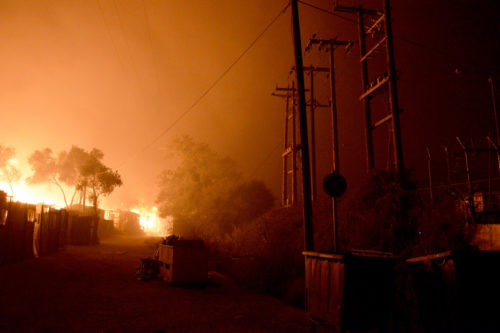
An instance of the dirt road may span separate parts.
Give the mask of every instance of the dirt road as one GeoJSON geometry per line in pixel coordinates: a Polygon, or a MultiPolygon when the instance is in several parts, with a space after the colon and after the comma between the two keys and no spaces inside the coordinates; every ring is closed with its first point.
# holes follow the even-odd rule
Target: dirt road
{"type": "Polygon", "coordinates": [[[228,281],[219,280],[220,284],[197,289],[170,287],[161,281],[143,282],[136,280],[135,273],[141,258],[152,254],[152,246],[145,243],[144,239],[120,236],[102,242],[100,246],[84,247],[69,246],[65,250],[49,256],[0,267],[0,332],[155,332],[160,331],[169,332],[306,332],[308,327],[304,311],[284,304],[275,299],[243,289],[228,281]]]}

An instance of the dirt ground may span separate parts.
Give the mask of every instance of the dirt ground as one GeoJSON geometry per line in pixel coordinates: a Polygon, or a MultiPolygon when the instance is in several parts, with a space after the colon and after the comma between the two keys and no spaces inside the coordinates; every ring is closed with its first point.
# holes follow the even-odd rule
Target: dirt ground
{"type": "Polygon", "coordinates": [[[189,288],[171,287],[161,281],[139,282],[134,275],[141,259],[152,254],[152,245],[139,237],[118,236],[104,241],[98,246],[72,246],[52,255],[0,267],[0,332],[168,332],[308,332],[308,324],[304,310],[289,306],[273,298],[240,288],[230,281],[217,277],[214,284],[201,288],[189,288]]]}

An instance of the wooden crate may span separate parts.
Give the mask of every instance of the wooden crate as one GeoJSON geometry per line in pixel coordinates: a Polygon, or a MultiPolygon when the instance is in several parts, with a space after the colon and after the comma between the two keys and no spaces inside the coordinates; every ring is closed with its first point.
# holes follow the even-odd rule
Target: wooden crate
{"type": "Polygon", "coordinates": [[[207,253],[202,241],[186,240],[178,240],[172,245],[166,245],[160,244],[159,249],[160,274],[167,283],[175,285],[199,285],[206,282],[208,274],[207,253]]]}

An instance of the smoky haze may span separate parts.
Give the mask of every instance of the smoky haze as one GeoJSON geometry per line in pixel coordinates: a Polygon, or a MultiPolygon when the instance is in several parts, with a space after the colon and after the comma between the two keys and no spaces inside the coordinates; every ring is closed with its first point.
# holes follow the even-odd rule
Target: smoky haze
{"type": "MultiPolygon", "coordinates": [[[[54,151],[67,150],[74,144],[89,150],[94,147],[103,150],[105,163],[121,173],[124,183],[110,198],[110,204],[127,208],[141,201],[153,203],[158,192],[157,175],[170,164],[165,158],[167,143],[173,136],[187,134],[210,145],[221,154],[233,157],[247,176],[264,180],[278,197],[281,183],[281,153],[283,137],[283,101],[270,95],[276,84],[286,85],[293,59],[289,9],[269,28],[231,69],[195,106],[191,107],[247,48],[286,5],[287,1],[200,0],[182,1],[137,0],[49,1],[23,1],[5,0],[0,3],[0,33],[2,37],[2,51],[0,55],[0,101],[2,129],[0,143],[17,148],[18,158],[25,158],[35,150],[50,146],[54,151]]],[[[491,106],[487,82],[477,77],[457,78],[453,71],[457,67],[466,67],[476,71],[499,69],[498,22],[491,9],[494,2],[451,1],[393,1],[394,33],[402,38],[396,40],[396,65],[402,75],[399,81],[405,161],[422,176],[425,143],[436,149],[453,140],[455,135],[487,135],[493,132],[491,106]]],[[[358,50],[355,46],[350,55],[339,52],[336,61],[342,167],[349,181],[355,183],[365,169],[361,106],[357,98],[360,92],[358,50]]],[[[300,8],[303,44],[315,32],[325,38],[357,39],[356,25],[301,3],[300,8]]],[[[328,113],[326,109],[319,116],[325,129],[318,139],[321,179],[329,168],[328,113]]],[[[305,55],[305,64],[328,65],[325,54],[311,54],[305,55]]],[[[331,1],[309,0],[309,4],[331,10],[331,1]]],[[[328,103],[326,80],[317,92],[323,103],[328,103]]],[[[367,0],[367,6],[379,3],[367,0]]]]}

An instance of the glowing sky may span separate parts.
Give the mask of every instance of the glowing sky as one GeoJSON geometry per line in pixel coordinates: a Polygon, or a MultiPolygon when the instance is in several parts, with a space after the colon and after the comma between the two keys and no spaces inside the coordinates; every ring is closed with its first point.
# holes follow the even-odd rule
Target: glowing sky
{"type": "MultiPolygon", "coordinates": [[[[289,9],[276,22],[220,82],[180,121],[170,129],[173,122],[195,102],[250,44],[286,4],[287,0],[194,0],[172,1],[148,0],[74,0],[68,1],[30,0],[1,0],[0,5],[0,121],[2,125],[0,143],[17,148],[19,160],[27,156],[34,150],[49,147],[56,151],[68,149],[74,144],[87,149],[98,147],[105,153],[105,163],[122,174],[124,185],[113,196],[113,204],[129,207],[140,201],[152,202],[157,194],[156,177],[168,164],[163,147],[173,135],[188,134],[211,145],[220,152],[236,159],[246,174],[265,180],[278,195],[280,180],[280,149],[272,151],[282,140],[282,101],[270,96],[276,84],[286,84],[288,73],[293,61],[289,9]],[[168,129],[167,133],[155,142],[159,135],[168,129]]],[[[422,150],[430,132],[444,121],[438,111],[444,108],[457,110],[455,134],[467,130],[464,122],[477,105],[464,103],[470,87],[464,83],[450,83],[455,77],[448,72],[468,58],[498,66],[498,41],[487,46],[490,34],[498,27],[493,15],[487,11],[488,0],[473,13],[467,1],[449,1],[440,5],[430,0],[417,3],[413,1],[394,1],[394,29],[396,34],[425,45],[428,49],[396,41],[397,66],[401,71],[401,105],[405,112],[401,121],[409,130],[402,135],[410,151],[406,155],[410,165],[423,158],[422,150]],[[430,49],[445,50],[455,58],[440,55],[430,49]],[[486,23],[474,25],[479,14],[486,23]]],[[[357,49],[350,55],[340,55],[337,63],[339,90],[342,127],[340,137],[348,159],[359,157],[359,168],[349,168],[348,176],[354,175],[352,170],[363,169],[362,134],[359,119],[361,109],[356,97],[360,91],[357,49]]],[[[301,4],[304,44],[313,32],[348,39],[356,39],[355,25],[301,4]]],[[[474,78],[469,84],[478,87],[478,105],[488,114],[488,87],[474,78]]],[[[311,0],[311,4],[331,10],[331,1],[311,0]]],[[[325,57],[306,57],[305,61],[327,64],[325,57]]],[[[444,140],[454,136],[442,134],[437,139],[444,140]]]]}

